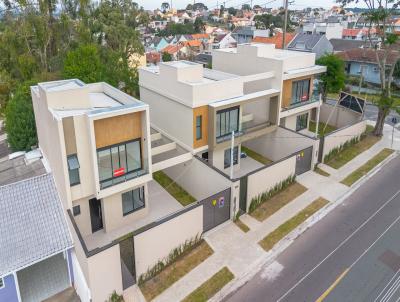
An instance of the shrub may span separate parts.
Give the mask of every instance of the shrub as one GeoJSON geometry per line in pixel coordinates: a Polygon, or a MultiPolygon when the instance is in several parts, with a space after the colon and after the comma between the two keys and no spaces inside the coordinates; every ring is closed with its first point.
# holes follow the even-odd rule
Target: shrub
{"type": "Polygon", "coordinates": [[[123,296],[116,293],[116,291],[114,291],[110,296],[108,300],[108,302],[124,302],[123,296]]]}
{"type": "Polygon", "coordinates": [[[265,202],[280,192],[285,189],[295,181],[296,175],[292,175],[290,176],[284,180],[276,184],[275,185],[274,187],[269,190],[262,193],[253,198],[252,199],[250,203],[249,212],[251,213],[261,204],[265,202]]]}
{"type": "Polygon", "coordinates": [[[152,268],[148,268],[147,272],[141,275],[138,280],[138,285],[141,285],[148,280],[152,278],[158,274],[166,267],[174,262],[179,258],[188,253],[196,247],[202,243],[203,239],[201,235],[197,235],[193,238],[187,240],[182,244],[170,251],[169,255],[163,259],[159,260],[152,268]]]}

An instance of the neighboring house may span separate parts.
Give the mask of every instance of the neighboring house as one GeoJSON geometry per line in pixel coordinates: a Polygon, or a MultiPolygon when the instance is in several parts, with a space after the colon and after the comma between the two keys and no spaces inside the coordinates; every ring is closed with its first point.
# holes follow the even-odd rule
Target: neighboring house
{"type": "Polygon", "coordinates": [[[326,71],[326,67],[315,65],[315,59],[316,55],[312,53],[275,49],[274,44],[251,44],[249,45],[238,45],[238,49],[217,50],[213,51],[213,67],[214,69],[244,76],[253,76],[254,79],[246,84],[248,91],[256,92],[261,91],[267,88],[272,88],[282,92],[280,96],[279,104],[280,110],[280,125],[295,131],[300,131],[307,129],[310,118],[319,114],[320,103],[316,78],[319,74],[326,71]]]}
{"type": "Polygon", "coordinates": [[[313,34],[326,35],[326,38],[329,40],[333,38],[342,38],[343,25],[341,23],[337,22],[319,22],[315,23],[308,23],[303,25],[303,32],[309,34],[313,34]]]}
{"type": "Polygon", "coordinates": [[[167,53],[171,55],[174,61],[175,60],[181,59],[181,58],[186,56],[187,54],[187,48],[182,44],[178,44],[176,45],[169,45],[160,51],[161,55],[161,59],[162,59],[162,55],[163,53],[167,53]]]}
{"type": "Polygon", "coordinates": [[[288,50],[307,52],[315,53],[317,59],[327,53],[333,53],[333,48],[331,44],[325,35],[314,34],[298,33],[289,44],[287,47],[288,50]]]}
{"type": "Polygon", "coordinates": [[[355,29],[343,29],[342,36],[343,39],[356,40],[366,40],[368,37],[369,34],[372,38],[374,38],[376,34],[376,29],[374,28],[368,29],[370,28],[357,28],[355,29]]]}
{"type": "Polygon", "coordinates": [[[150,48],[153,50],[158,51],[160,51],[169,45],[169,42],[163,37],[159,37],[155,36],[152,40],[150,44],[150,48]]]}
{"type": "MultiPolygon", "coordinates": [[[[252,41],[253,43],[257,43],[274,44],[276,49],[282,49],[283,39],[283,34],[279,32],[277,34],[271,37],[260,37],[256,36],[252,41]]],[[[286,46],[293,40],[293,39],[296,35],[297,34],[291,33],[286,33],[285,47],[286,46]]]]}
{"type": "Polygon", "coordinates": [[[168,21],[166,20],[162,20],[160,21],[152,21],[149,23],[149,27],[154,29],[157,30],[164,30],[166,27],[168,23],[168,21]]]}
{"type": "Polygon", "coordinates": [[[331,43],[333,48],[333,52],[340,52],[345,51],[356,48],[363,48],[370,44],[365,41],[359,40],[338,39],[331,39],[330,42],[331,43]]]}
{"type": "Polygon", "coordinates": [[[149,64],[153,64],[155,65],[160,62],[161,58],[161,54],[158,52],[147,52],[146,55],[146,63],[149,64]]]}
{"type": "Polygon", "coordinates": [[[235,130],[236,136],[234,150],[234,161],[235,171],[240,169],[240,147],[242,143],[274,131],[279,124],[278,115],[280,90],[266,87],[262,92],[252,93],[245,93],[245,83],[243,77],[205,68],[200,64],[184,61],[160,63],[157,68],[140,68],[139,71],[141,99],[150,105],[150,116],[155,127],[163,130],[170,136],[175,138],[193,152],[206,159],[216,168],[225,173],[229,173],[230,161],[231,132],[235,130]],[[174,120],[172,120],[166,112],[173,112],[174,120]]]}
{"type": "Polygon", "coordinates": [[[238,44],[249,43],[256,37],[269,37],[269,30],[260,29],[256,29],[256,27],[252,26],[245,26],[243,27],[238,27],[234,29],[232,33],[232,37],[236,40],[238,44]]]}
{"type": "Polygon", "coordinates": [[[9,184],[0,187],[0,301],[9,302],[29,302],[42,301],[64,291],[71,291],[71,298],[78,299],[72,287],[73,282],[79,283],[78,277],[79,273],[73,263],[74,256],[72,239],[68,228],[66,219],[53,178],[53,174],[44,174],[9,184]]]}
{"type": "MultiPolygon", "coordinates": [[[[356,76],[358,77],[362,75],[364,81],[370,83],[377,84],[381,84],[379,68],[377,60],[375,51],[371,49],[367,49],[355,48],[337,54],[345,61],[346,65],[345,69],[347,74],[352,76],[356,76]]],[[[387,67],[391,67],[395,63],[398,56],[391,56],[389,55],[387,59],[387,67]]],[[[379,56],[383,56],[383,51],[379,51],[379,56]]]]}
{"type": "Polygon", "coordinates": [[[226,33],[228,34],[222,34],[215,36],[212,42],[211,47],[213,49],[220,49],[236,47],[237,43],[235,39],[233,38],[231,33],[226,33]]]}

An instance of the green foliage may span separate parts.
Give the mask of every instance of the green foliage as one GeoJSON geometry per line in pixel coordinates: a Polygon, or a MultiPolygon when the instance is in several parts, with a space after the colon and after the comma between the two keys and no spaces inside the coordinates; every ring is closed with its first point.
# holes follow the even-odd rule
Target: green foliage
{"type": "Polygon", "coordinates": [[[30,92],[30,86],[33,82],[28,82],[18,87],[6,108],[5,117],[5,128],[7,135],[7,140],[10,146],[13,151],[28,151],[37,144],[36,128],[30,92]]]}
{"type": "Polygon", "coordinates": [[[321,90],[322,96],[324,101],[326,101],[326,97],[328,93],[337,93],[343,89],[345,85],[346,76],[345,73],[345,66],[344,62],[341,58],[334,54],[326,54],[319,58],[316,62],[316,64],[326,66],[328,71],[320,76],[321,84],[321,90]]]}
{"type": "Polygon", "coordinates": [[[271,198],[275,195],[287,188],[290,185],[295,182],[296,175],[291,175],[293,176],[290,176],[284,180],[276,184],[275,185],[274,187],[269,190],[264,192],[253,198],[252,199],[250,203],[249,209],[249,213],[252,213],[257,207],[271,198]]]}
{"type": "Polygon", "coordinates": [[[177,260],[187,254],[196,247],[202,243],[203,239],[201,235],[197,235],[193,238],[187,240],[182,244],[170,251],[169,255],[165,258],[160,260],[152,267],[148,268],[147,272],[139,276],[138,283],[139,286],[148,280],[160,273],[163,269],[177,260]]]}
{"type": "MultiPolygon", "coordinates": [[[[261,15],[256,15],[254,18],[255,23],[257,28],[260,29],[268,29],[272,32],[275,28],[283,28],[284,26],[284,15],[280,14],[276,15],[268,14],[263,14],[261,15]]],[[[293,24],[290,19],[292,18],[288,17],[287,32],[293,31],[292,24],[293,26],[293,24]]],[[[292,13],[289,10],[288,14],[292,13]]]]}
{"type": "Polygon", "coordinates": [[[115,290],[110,296],[108,300],[108,302],[124,302],[123,296],[122,295],[118,295],[115,290]]]}
{"type": "MultiPolygon", "coordinates": [[[[185,34],[189,34],[200,33],[203,29],[204,25],[200,26],[200,21],[203,22],[200,18],[197,24],[197,28],[196,29],[194,23],[185,23],[185,24],[169,22],[164,30],[160,30],[157,34],[157,36],[164,37],[175,35],[185,34]]],[[[197,17],[196,20],[198,19],[197,17]]]]}
{"type": "Polygon", "coordinates": [[[163,62],[167,62],[172,61],[172,56],[171,54],[167,52],[163,52],[162,55],[162,60],[163,62]]]}
{"type": "Polygon", "coordinates": [[[64,61],[62,74],[64,78],[77,78],[81,80],[86,83],[91,83],[101,81],[103,72],[103,67],[98,49],[96,45],[92,44],[82,45],[76,49],[68,52],[64,61]]]}

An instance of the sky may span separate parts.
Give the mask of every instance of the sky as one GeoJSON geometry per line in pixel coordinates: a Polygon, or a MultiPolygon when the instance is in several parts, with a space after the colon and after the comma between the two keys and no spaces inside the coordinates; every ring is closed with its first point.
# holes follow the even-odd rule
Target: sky
{"type": "MultiPolygon", "coordinates": [[[[231,7],[240,8],[242,4],[250,4],[254,5],[257,4],[268,7],[278,7],[283,6],[283,0],[225,0],[226,7],[231,7]]],[[[334,0],[295,0],[290,6],[290,8],[297,9],[302,9],[308,7],[317,7],[329,8],[336,4],[334,0]]],[[[138,4],[146,9],[153,9],[160,8],[161,4],[165,0],[135,0],[138,4]]],[[[204,0],[195,2],[202,2],[210,9],[214,8],[223,4],[223,0],[204,0]]],[[[185,8],[188,3],[192,3],[193,5],[193,0],[172,0],[172,4],[174,8],[185,8]]],[[[171,3],[171,0],[166,0],[170,3],[171,3]]]]}

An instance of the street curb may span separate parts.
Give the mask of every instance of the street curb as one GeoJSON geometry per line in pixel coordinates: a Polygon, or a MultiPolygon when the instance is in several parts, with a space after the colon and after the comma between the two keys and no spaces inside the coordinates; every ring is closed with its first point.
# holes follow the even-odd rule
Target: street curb
{"type": "Polygon", "coordinates": [[[217,302],[222,300],[232,294],[252,279],[264,266],[272,264],[276,257],[292,244],[299,236],[323,218],[363,185],[366,182],[382,169],[386,164],[399,155],[397,150],[371,170],[368,174],[363,177],[351,186],[350,189],[335,201],[329,203],[314,214],[283,238],[262,258],[250,267],[248,271],[244,273],[235,280],[225,286],[213,297],[208,301],[213,302],[217,302]]]}

